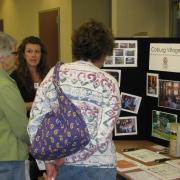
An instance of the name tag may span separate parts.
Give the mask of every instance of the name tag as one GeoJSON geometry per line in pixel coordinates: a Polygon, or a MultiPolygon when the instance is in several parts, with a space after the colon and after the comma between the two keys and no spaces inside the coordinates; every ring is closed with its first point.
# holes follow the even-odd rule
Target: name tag
{"type": "Polygon", "coordinates": [[[39,83],[34,83],[34,88],[37,89],[38,89],[39,85],[39,83]]]}

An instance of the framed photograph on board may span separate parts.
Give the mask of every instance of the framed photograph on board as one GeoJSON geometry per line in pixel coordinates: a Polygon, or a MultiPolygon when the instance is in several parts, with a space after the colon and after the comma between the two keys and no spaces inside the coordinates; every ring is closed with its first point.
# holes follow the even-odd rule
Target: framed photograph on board
{"type": "Polygon", "coordinates": [[[107,57],[105,63],[104,62],[104,67],[137,67],[137,50],[138,52],[137,44],[137,40],[114,40],[115,46],[113,50],[113,55],[107,57]]]}
{"type": "Polygon", "coordinates": [[[177,115],[175,114],[168,113],[160,111],[154,110],[152,112],[152,136],[162,139],[167,140],[169,141],[170,139],[170,123],[176,123],[177,121],[177,115]]]}
{"type": "Polygon", "coordinates": [[[111,69],[103,69],[103,70],[113,76],[117,81],[119,85],[120,88],[121,76],[121,70],[111,69]]]}
{"type": "Polygon", "coordinates": [[[154,73],[147,73],[146,82],[146,94],[147,96],[158,97],[159,89],[159,75],[154,73]]]}
{"type": "Polygon", "coordinates": [[[137,133],[137,117],[135,116],[127,116],[125,117],[119,117],[119,118],[116,123],[115,130],[115,136],[133,135],[136,135],[137,133]]]}
{"type": "Polygon", "coordinates": [[[121,93],[121,104],[122,102],[121,107],[121,108],[124,112],[125,111],[137,114],[139,109],[140,104],[142,97],[138,96],[137,96],[130,94],[122,92],[121,93]]]}
{"type": "Polygon", "coordinates": [[[180,110],[180,81],[166,80],[159,79],[159,94],[158,105],[163,107],[177,110],[180,110]]]}

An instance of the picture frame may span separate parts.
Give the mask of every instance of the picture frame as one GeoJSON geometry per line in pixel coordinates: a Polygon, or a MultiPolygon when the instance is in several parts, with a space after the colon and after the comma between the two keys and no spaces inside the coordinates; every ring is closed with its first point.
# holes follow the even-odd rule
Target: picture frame
{"type": "Polygon", "coordinates": [[[152,110],[152,129],[151,134],[152,136],[157,138],[162,139],[169,141],[170,139],[170,123],[177,123],[177,116],[178,118],[177,114],[175,114],[164,112],[162,111],[152,110]]]}
{"type": "Polygon", "coordinates": [[[180,81],[168,80],[159,79],[159,91],[158,106],[172,109],[179,110],[180,110],[180,81]]]}
{"type": "Polygon", "coordinates": [[[138,131],[137,133],[137,117],[135,116],[128,116],[124,117],[119,117],[116,123],[115,130],[115,136],[122,136],[133,135],[137,135],[138,131]]]}
{"type": "Polygon", "coordinates": [[[115,39],[114,42],[114,47],[112,56],[107,56],[103,67],[137,67],[137,53],[138,49],[137,47],[138,45],[137,40],[119,40],[115,39]]]}
{"type": "Polygon", "coordinates": [[[149,96],[154,97],[158,97],[159,91],[159,74],[153,73],[147,73],[146,80],[146,95],[149,96]]]}
{"type": "Polygon", "coordinates": [[[137,114],[138,112],[142,97],[126,93],[122,92],[121,91],[120,97],[121,95],[121,110],[124,111],[125,111],[137,114]]]}
{"type": "Polygon", "coordinates": [[[120,88],[121,78],[121,70],[111,69],[103,69],[103,70],[113,76],[117,81],[119,85],[120,88]]]}

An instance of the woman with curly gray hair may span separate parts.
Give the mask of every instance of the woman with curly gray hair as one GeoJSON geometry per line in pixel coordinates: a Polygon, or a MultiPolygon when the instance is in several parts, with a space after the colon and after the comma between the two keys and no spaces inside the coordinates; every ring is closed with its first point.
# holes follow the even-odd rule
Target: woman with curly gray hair
{"type": "MultiPolygon", "coordinates": [[[[64,160],[58,159],[53,162],[45,162],[47,172],[46,179],[52,179],[53,176],[57,180],[96,180],[94,179],[103,180],[116,180],[116,165],[115,148],[112,139],[112,132],[115,124],[120,112],[120,93],[118,83],[111,75],[100,69],[103,65],[107,56],[112,54],[113,46],[113,36],[111,30],[101,23],[94,20],[92,20],[83,24],[80,28],[75,31],[72,37],[72,51],[75,62],[64,64],[60,66],[59,73],[59,83],[66,96],[80,109],[88,128],[91,139],[89,144],[82,150],[70,156],[64,158],[64,160]]],[[[36,97],[34,102],[28,127],[28,132],[33,142],[38,126],[47,112],[51,111],[52,107],[55,111],[58,107],[57,96],[52,80],[53,72],[54,68],[53,67],[45,78],[37,92],[36,97]]]]}

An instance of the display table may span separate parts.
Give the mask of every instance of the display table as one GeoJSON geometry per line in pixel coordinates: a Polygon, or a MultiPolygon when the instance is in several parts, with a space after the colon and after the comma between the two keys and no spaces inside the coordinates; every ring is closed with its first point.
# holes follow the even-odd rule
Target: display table
{"type": "MultiPolygon", "coordinates": [[[[141,171],[141,168],[138,167],[144,167],[142,166],[149,167],[156,167],[156,165],[161,165],[162,163],[164,167],[164,164],[167,160],[164,161],[163,158],[161,163],[161,161],[143,162],[133,157],[129,156],[128,155],[129,152],[138,152],[135,150],[145,150],[149,151],[149,150],[158,157],[159,152],[160,152],[158,148],[164,148],[152,142],[144,140],[118,140],[114,141],[116,148],[117,153],[121,156],[122,155],[124,157],[128,159],[127,161],[129,161],[130,160],[130,163],[129,162],[128,166],[131,167],[129,164],[131,163],[134,162],[136,162],[140,164],[141,165],[136,167],[138,168],[133,169],[129,168],[127,171],[122,171],[123,168],[119,168],[118,173],[117,179],[124,180],[129,179],[133,179],[128,176],[127,177],[128,172],[134,172],[141,171]]],[[[168,160],[180,159],[180,158],[178,158],[172,157],[167,154],[165,154],[161,155],[170,159],[168,160]]],[[[121,157],[120,158],[121,160],[117,162],[122,163],[116,167],[121,167],[124,165],[122,165],[124,162],[125,166],[127,166],[127,165],[126,161],[121,159],[121,157]]],[[[165,146],[164,149],[167,149],[165,146]]],[[[165,166],[167,164],[166,162],[165,166]]],[[[159,157],[161,156],[160,154],[159,157]]]]}
{"type": "Polygon", "coordinates": [[[122,152],[123,149],[130,148],[139,148],[137,149],[142,148],[151,148],[151,146],[156,145],[155,143],[145,140],[117,140],[115,141],[114,141],[116,148],[117,152],[122,152]]]}

